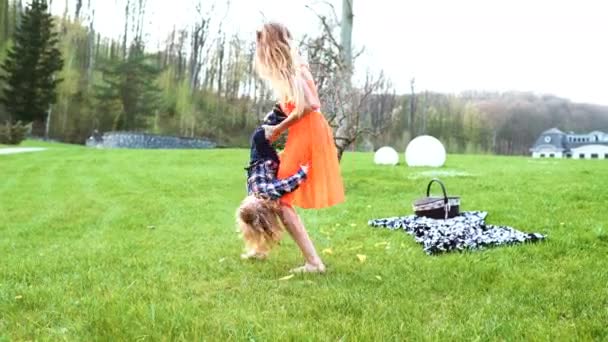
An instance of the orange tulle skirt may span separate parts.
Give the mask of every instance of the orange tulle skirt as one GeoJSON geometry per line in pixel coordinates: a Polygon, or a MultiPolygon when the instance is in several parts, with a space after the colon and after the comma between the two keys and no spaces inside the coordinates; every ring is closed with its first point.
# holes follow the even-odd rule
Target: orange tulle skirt
{"type": "Polygon", "coordinates": [[[306,181],[295,191],[282,197],[281,202],[306,209],[317,209],[329,207],[341,203],[345,200],[343,183],[332,130],[325,118],[320,112],[312,112],[306,114],[289,128],[285,148],[280,155],[280,165],[277,178],[286,178],[296,173],[301,165],[310,164],[310,169],[306,181]]]}

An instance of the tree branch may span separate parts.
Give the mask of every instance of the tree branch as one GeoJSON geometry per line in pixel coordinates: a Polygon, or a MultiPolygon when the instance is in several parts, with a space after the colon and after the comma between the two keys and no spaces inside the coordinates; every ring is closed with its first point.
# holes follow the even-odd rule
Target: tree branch
{"type": "Polygon", "coordinates": [[[324,16],[319,14],[315,11],[308,5],[305,6],[310,10],[318,17],[321,22],[323,26],[327,36],[333,45],[340,51],[342,51],[343,47],[339,44],[333,35],[332,29],[328,23],[327,22],[327,18],[324,16]]]}

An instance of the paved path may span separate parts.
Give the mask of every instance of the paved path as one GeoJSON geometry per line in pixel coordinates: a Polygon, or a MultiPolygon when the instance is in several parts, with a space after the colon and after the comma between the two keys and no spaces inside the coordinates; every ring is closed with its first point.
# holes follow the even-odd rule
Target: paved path
{"type": "Polygon", "coordinates": [[[34,152],[43,151],[47,149],[45,148],[39,148],[35,147],[29,148],[22,147],[18,147],[16,148],[0,148],[0,155],[4,155],[21,153],[34,152]]]}

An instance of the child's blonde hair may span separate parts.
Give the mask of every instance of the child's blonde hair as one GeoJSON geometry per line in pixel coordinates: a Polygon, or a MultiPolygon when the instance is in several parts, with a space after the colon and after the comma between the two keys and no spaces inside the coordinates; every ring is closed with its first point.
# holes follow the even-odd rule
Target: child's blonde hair
{"type": "Polygon", "coordinates": [[[281,239],[283,228],[279,222],[278,215],[280,215],[280,205],[277,200],[261,199],[249,194],[243,201],[237,211],[236,219],[247,248],[257,250],[255,251],[266,253],[281,239]]]}

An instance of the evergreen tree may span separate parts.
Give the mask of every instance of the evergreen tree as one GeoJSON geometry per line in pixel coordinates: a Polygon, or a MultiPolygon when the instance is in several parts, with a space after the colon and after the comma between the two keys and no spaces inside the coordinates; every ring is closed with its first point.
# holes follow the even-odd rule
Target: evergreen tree
{"type": "Polygon", "coordinates": [[[58,47],[58,35],[54,28],[53,18],[48,12],[48,7],[45,0],[33,0],[25,10],[13,35],[13,44],[2,66],[4,85],[3,93],[0,101],[5,105],[11,119],[41,124],[45,119],[49,106],[56,102],[57,94],[56,89],[60,79],[56,78],[55,74],[62,69],[63,61],[58,47]]]}
{"type": "Polygon", "coordinates": [[[155,113],[159,105],[159,100],[161,96],[160,90],[156,84],[156,80],[160,73],[160,69],[153,64],[153,59],[145,54],[142,42],[134,41],[125,60],[115,59],[106,61],[102,69],[103,83],[95,88],[97,103],[102,107],[121,112],[111,113],[114,117],[113,130],[142,130],[150,126],[153,121],[155,113]],[[116,106],[118,101],[120,105],[116,106]]]}

